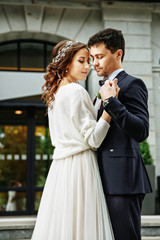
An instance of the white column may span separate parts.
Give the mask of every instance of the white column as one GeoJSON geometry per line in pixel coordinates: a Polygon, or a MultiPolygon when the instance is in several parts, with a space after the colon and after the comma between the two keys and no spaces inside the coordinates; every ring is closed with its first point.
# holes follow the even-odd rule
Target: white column
{"type": "Polygon", "coordinates": [[[156,160],[156,171],[157,175],[160,175],[160,41],[159,43],[160,35],[160,5],[155,4],[154,11],[152,15],[151,35],[152,51],[152,61],[153,65],[152,69],[153,71],[153,87],[154,95],[153,93],[154,109],[155,109],[154,114],[155,118],[156,138],[156,146],[155,150],[157,155],[156,160]]]}
{"type": "Polygon", "coordinates": [[[138,77],[142,79],[145,83],[148,89],[149,95],[149,99],[150,125],[150,132],[148,140],[152,156],[156,165],[157,153],[156,148],[158,147],[156,144],[155,114],[154,103],[154,91],[153,87],[152,64],[152,57],[151,34],[151,28],[152,16],[153,4],[149,3],[116,2],[112,3],[102,2],[102,8],[103,16],[104,28],[113,28],[121,30],[123,32],[126,43],[126,51],[124,59],[123,67],[127,73],[138,77]]]}

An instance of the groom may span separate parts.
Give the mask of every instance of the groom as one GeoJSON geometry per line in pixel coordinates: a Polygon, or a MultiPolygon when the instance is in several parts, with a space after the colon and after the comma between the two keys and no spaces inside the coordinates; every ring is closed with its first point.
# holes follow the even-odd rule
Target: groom
{"type": "Polygon", "coordinates": [[[121,31],[114,29],[105,29],[90,37],[88,44],[94,67],[97,72],[98,76],[104,76],[104,80],[109,79],[101,90],[101,95],[106,99],[100,106],[100,99],[97,98],[95,102],[95,107],[98,112],[98,118],[100,117],[104,108],[112,118],[109,131],[106,137],[98,150],[98,162],[104,191],[112,224],[115,240],[141,240],[141,211],[142,203],[145,193],[152,192],[151,187],[139,149],[139,143],[143,141],[148,137],[149,129],[149,118],[147,102],[148,100],[148,94],[147,89],[143,81],[140,79],[127,74],[122,67],[122,63],[125,51],[125,41],[121,31]],[[118,96],[118,100],[115,96],[114,85],[111,81],[116,77],[118,80],[118,85],[120,89],[118,96]]]}

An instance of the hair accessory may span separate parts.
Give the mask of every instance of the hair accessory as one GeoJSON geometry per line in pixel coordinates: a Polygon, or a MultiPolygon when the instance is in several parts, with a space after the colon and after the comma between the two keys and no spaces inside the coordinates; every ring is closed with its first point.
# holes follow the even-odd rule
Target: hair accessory
{"type": "Polygon", "coordinates": [[[58,51],[58,53],[55,58],[53,58],[52,62],[54,63],[59,61],[62,56],[64,57],[66,52],[70,47],[78,42],[79,41],[67,41],[65,45],[62,49],[58,51]]]}

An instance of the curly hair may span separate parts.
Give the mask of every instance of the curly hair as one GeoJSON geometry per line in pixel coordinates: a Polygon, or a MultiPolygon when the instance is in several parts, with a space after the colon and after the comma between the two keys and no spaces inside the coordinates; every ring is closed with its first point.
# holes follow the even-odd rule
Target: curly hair
{"type": "Polygon", "coordinates": [[[97,45],[103,42],[106,46],[106,48],[110,50],[112,54],[116,52],[119,48],[120,49],[123,51],[122,58],[122,62],[124,57],[125,51],[125,40],[121,31],[119,30],[114,29],[110,28],[108,28],[101,31],[100,31],[89,38],[88,44],[89,48],[94,45],[97,45]]]}
{"type": "Polygon", "coordinates": [[[46,67],[46,73],[44,76],[45,82],[43,86],[42,85],[43,94],[42,92],[42,97],[45,101],[47,106],[52,107],[51,102],[55,101],[54,100],[54,94],[58,88],[60,82],[67,74],[67,65],[71,63],[73,58],[77,51],[78,51],[83,48],[85,48],[89,51],[87,45],[83,43],[74,41],[64,40],[60,42],[53,48],[51,56],[52,60],[52,62],[46,67]],[[72,43],[67,47],[66,48],[68,41],[72,43]]]}

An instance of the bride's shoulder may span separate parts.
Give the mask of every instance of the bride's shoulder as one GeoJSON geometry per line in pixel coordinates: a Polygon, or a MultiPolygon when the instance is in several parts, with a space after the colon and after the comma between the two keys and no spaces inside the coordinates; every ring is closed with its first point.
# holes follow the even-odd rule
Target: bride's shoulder
{"type": "Polygon", "coordinates": [[[84,87],[79,84],[75,83],[71,83],[65,86],[67,86],[64,90],[66,91],[63,91],[63,97],[65,97],[65,100],[68,101],[75,102],[79,102],[86,101],[89,97],[88,93],[84,87]]]}
{"type": "Polygon", "coordinates": [[[70,86],[70,90],[72,91],[73,95],[74,93],[77,94],[79,93],[80,95],[80,93],[83,94],[87,93],[86,89],[82,86],[79,84],[75,83],[71,83],[70,86]]]}

